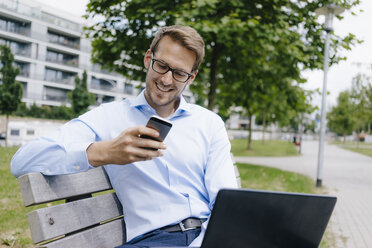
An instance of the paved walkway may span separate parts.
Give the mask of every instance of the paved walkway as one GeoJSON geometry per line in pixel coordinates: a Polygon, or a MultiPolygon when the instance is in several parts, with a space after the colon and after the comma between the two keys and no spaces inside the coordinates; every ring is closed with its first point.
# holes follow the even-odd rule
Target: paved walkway
{"type": "MultiPolygon", "coordinates": [[[[331,219],[329,227],[335,235],[336,243],[336,248],[372,248],[372,157],[370,157],[339,148],[334,145],[329,145],[325,144],[324,155],[322,183],[329,192],[329,194],[337,196],[338,200],[336,207],[331,219]]],[[[307,175],[314,179],[314,185],[316,180],[317,168],[318,141],[304,141],[302,147],[302,156],[292,157],[235,157],[236,162],[241,162],[269,166],[300,173],[307,175]]]]}

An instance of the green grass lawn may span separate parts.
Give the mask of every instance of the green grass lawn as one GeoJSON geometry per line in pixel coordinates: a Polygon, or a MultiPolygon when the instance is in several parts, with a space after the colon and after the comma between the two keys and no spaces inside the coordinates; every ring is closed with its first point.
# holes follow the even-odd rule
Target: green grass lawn
{"type": "Polygon", "coordinates": [[[296,173],[285,171],[279,169],[267,167],[248,164],[243,164],[237,163],[240,175],[243,188],[260,189],[266,190],[283,191],[290,192],[313,193],[318,193],[317,189],[315,186],[314,180],[306,176],[296,173]]]}
{"type": "Polygon", "coordinates": [[[17,148],[12,147],[8,148],[0,147],[0,178],[1,176],[0,185],[0,247],[27,247],[27,244],[30,248],[31,241],[26,214],[28,212],[34,208],[24,208],[19,186],[17,181],[10,172],[10,161],[17,148]]]}
{"type": "Polygon", "coordinates": [[[357,142],[333,142],[333,144],[335,144],[342,148],[365,155],[370,156],[372,156],[372,144],[368,143],[360,142],[358,145],[357,142]]]}
{"type": "MultiPolygon", "coordinates": [[[[28,224],[26,214],[37,207],[31,207],[25,208],[23,202],[17,180],[10,174],[10,161],[17,148],[8,148],[0,147],[0,171],[1,175],[0,186],[0,247],[33,247],[30,233],[28,228],[28,224]]],[[[247,164],[237,164],[239,170],[243,189],[244,188],[270,190],[309,193],[321,193],[314,185],[314,181],[305,176],[295,173],[283,171],[273,168],[266,167],[247,164]]],[[[321,247],[333,247],[328,245],[330,241],[327,237],[322,243],[321,247]]],[[[326,233],[326,237],[330,236],[326,233]]]]}
{"type": "Polygon", "coordinates": [[[295,145],[289,141],[277,140],[268,140],[264,142],[260,140],[252,140],[252,150],[247,150],[247,146],[248,142],[247,139],[235,139],[230,141],[232,146],[231,150],[234,156],[292,156],[299,155],[295,145]]]}

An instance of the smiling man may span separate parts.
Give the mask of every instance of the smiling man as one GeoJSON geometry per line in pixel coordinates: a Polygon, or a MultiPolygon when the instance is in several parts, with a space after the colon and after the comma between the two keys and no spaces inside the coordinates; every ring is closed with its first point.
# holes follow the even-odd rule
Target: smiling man
{"type": "Polygon", "coordinates": [[[41,137],[21,147],[12,159],[11,169],[13,174],[17,177],[26,173],[37,171],[47,175],[74,173],[103,165],[122,205],[126,224],[127,242],[121,248],[168,246],[200,246],[217,193],[222,188],[237,188],[233,165],[230,155],[230,145],[223,122],[219,116],[204,108],[186,102],[182,96],[184,89],[194,81],[200,64],[204,56],[204,42],[198,33],[190,27],[182,26],[169,26],[162,28],[157,32],[149,49],[144,55],[144,65],[147,69],[146,88],[136,98],[104,104],[67,123],[63,127],[48,137],[41,137]],[[167,119],[173,126],[164,142],[141,138],[140,135],[147,135],[156,138],[160,134],[155,130],[144,126],[151,115],[157,115],[167,119]]]}

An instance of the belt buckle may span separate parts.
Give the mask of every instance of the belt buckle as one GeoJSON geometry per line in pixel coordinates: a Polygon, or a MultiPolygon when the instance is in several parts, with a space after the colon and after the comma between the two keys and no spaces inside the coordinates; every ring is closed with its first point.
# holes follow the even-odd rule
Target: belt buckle
{"type": "Polygon", "coordinates": [[[186,228],[185,227],[182,221],[179,223],[179,225],[183,233],[184,232],[190,230],[196,229],[196,227],[192,227],[186,228]]]}

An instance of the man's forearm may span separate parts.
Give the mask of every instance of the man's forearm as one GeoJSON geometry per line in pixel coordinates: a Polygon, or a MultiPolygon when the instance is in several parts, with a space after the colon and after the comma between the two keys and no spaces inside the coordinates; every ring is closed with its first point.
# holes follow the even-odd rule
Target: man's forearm
{"type": "Polygon", "coordinates": [[[110,163],[107,160],[107,152],[108,141],[102,141],[100,142],[95,142],[90,145],[87,149],[86,151],[89,164],[95,167],[102,166],[110,163]]]}

